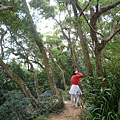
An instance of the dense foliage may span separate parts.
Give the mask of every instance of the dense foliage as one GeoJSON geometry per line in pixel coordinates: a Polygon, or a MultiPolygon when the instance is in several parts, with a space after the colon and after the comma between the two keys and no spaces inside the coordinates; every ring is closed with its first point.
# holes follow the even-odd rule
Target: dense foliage
{"type": "Polygon", "coordinates": [[[50,112],[56,112],[54,113],[60,112],[63,105],[62,101],[59,96],[54,96],[50,98],[47,97],[43,102],[39,103],[37,108],[35,110],[32,106],[30,102],[30,99],[26,98],[21,91],[11,90],[13,91],[10,91],[6,93],[5,94],[2,90],[1,92],[5,95],[3,96],[5,100],[3,104],[0,107],[0,120],[17,120],[15,119],[20,120],[32,120],[43,115],[43,116],[47,117],[47,114],[48,116],[50,112]]]}
{"type": "Polygon", "coordinates": [[[105,79],[104,80],[106,84],[106,87],[102,87],[101,84],[101,83],[98,78],[90,78],[90,82],[89,80],[84,81],[87,83],[85,83],[86,93],[87,107],[85,112],[86,112],[88,120],[119,120],[120,118],[118,111],[119,107],[118,105],[120,96],[119,91],[120,93],[120,84],[119,80],[120,82],[120,77],[110,76],[105,79]]]}

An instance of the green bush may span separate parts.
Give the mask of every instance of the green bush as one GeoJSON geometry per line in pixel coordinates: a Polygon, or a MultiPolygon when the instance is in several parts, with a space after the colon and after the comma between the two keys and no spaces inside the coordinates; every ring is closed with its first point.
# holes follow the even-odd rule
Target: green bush
{"type": "Polygon", "coordinates": [[[15,91],[10,91],[5,94],[4,95],[4,96],[6,100],[0,107],[0,120],[34,120],[34,119],[39,117],[40,118],[39,116],[47,116],[52,112],[56,112],[56,113],[61,111],[63,109],[61,109],[63,105],[63,103],[60,97],[58,96],[56,96],[46,97],[43,102],[42,100],[38,105],[37,108],[33,108],[31,104],[29,99],[25,97],[24,96],[21,91],[17,91],[13,90],[15,91]]]}
{"type": "Polygon", "coordinates": [[[51,113],[56,112],[54,113],[60,112],[63,105],[63,101],[62,101],[60,96],[54,95],[56,96],[48,97],[44,98],[44,101],[40,102],[36,111],[40,112],[38,113],[42,115],[45,113],[51,113]]]}
{"type": "Polygon", "coordinates": [[[86,91],[86,95],[87,105],[86,109],[87,117],[88,120],[119,120],[120,118],[118,116],[118,104],[120,97],[120,88],[119,90],[120,86],[120,82],[119,78],[114,77],[110,77],[105,79],[106,86],[104,87],[102,87],[101,82],[102,81],[98,78],[92,78],[86,81],[86,87],[85,85],[86,91]]]}
{"type": "Polygon", "coordinates": [[[19,91],[10,91],[5,94],[4,95],[4,96],[6,100],[0,107],[0,120],[20,120],[18,119],[23,120],[28,120],[29,118],[29,114],[27,112],[27,107],[30,103],[29,99],[24,97],[24,95],[19,91]]]}

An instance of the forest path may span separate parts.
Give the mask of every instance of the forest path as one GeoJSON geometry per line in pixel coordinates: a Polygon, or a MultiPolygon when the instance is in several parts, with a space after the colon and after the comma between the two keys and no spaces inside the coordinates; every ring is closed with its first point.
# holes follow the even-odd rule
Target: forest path
{"type": "Polygon", "coordinates": [[[71,107],[70,101],[64,101],[65,106],[64,107],[62,112],[57,114],[50,114],[50,117],[46,120],[80,120],[80,114],[82,109],[74,108],[76,107],[71,107]]]}

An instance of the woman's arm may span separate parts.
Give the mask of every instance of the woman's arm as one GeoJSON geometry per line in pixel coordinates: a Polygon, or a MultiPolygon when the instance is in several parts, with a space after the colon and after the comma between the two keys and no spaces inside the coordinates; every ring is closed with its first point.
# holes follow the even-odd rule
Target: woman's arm
{"type": "Polygon", "coordinates": [[[76,72],[76,75],[79,77],[83,77],[83,74],[79,72],[76,72]]]}

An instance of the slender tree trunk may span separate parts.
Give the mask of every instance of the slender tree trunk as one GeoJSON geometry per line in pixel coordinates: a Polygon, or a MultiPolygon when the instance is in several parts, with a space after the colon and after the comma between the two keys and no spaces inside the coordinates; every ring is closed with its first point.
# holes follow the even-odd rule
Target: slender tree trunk
{"type": "Polygon", "coordinates": [[[34,40],[38,46],[39,50],[40,48],[40,53],[42,54],[43,62],[44,62],[45,70],[47,74],[51,89],[52,93],[55,94],[56,94],[56,89],[57,91],[56,86],[56,85],[54,81],[53,75],[49,62],[46,51],[42,42],[42,40],[39,36],[36,30],[36,28],[33,21],[29,11],[28,7],[26,3],[26,1],[25,1],[26,15],[27,13],[29,20],[28,18],[28,23],[30,27],[29,29],[30,33],[32,36],[34,40]]]}
{"type": "Polygon", "coordinates": [[[19,53],[14,53],[13,51],[13,54],[17,56],[18,54],[21,58],[25,59],[25,63],[27,63],[28,67],[28,71],[29,71],[33,74],[34,78],[34,84],[37,95],[39,103],[41,101],[40,92],[39,88],[37,75],[34,70],[34,65],[33,67],[32,61],[31,63],[27,55],[22,55],[24,54],[17,52],[19,53]],[[30,65],[30,66],[29,67],[29,65],[30,65]]]}
{"type": "Polygon", "coordinates": [[[118,106],[118,114],[120,117],[120,99],[119,97],[118,106]]]}
{"type": "Polygon", "coordinates": [[[0,66],[2,66],[5,71],[11,79],[17,83],[23,91],[26,96],[26,97],[30,98],[32,104],[35,108],[37,105],[37,104],[35,100],[35,99],[30,92],[30,91],[22,79],[11,71],[7,66],[2,60],[0,57],[0,66]]]}
{"type": "Polygon", "coordinates": [[[60,66],[59,67],[59,63],[58,65],[57,63],[54,59],[51,53],[49,51],[49,54],[51,58],[54,63],[60,70],[62,74],[62,79],[65,91],[67,91],[67,87],[65,79],[64,72],[60,66]]]}
{"type": "Polygon", "coordinates": [[[75,47],[74,42],[73,44],[70,38],[67,39],[70,49],[71,55],[71,58],[72,56],[74,66],[77,66],[78,68],[77,59],[76,52],[75,51],[75,47]]]}
{"type": "MultiPolygon", "coordinates": [[[[77,58],[74,45],[71,41],[71,53],[73,60],[74,66],[77,66],[78,67],[77,60],[77,58]]],[[[78,69],[79,69],[80,68],[78,68],[78,69]]]]}
{"type": "Polygon", "coordinates": [[[34,76],[34,83],[36,92],[38,97],[38,100],[40,103],[41,99],[39,87],[38,80],[37,76],[35,72],[33,72],[34,76]]]}

